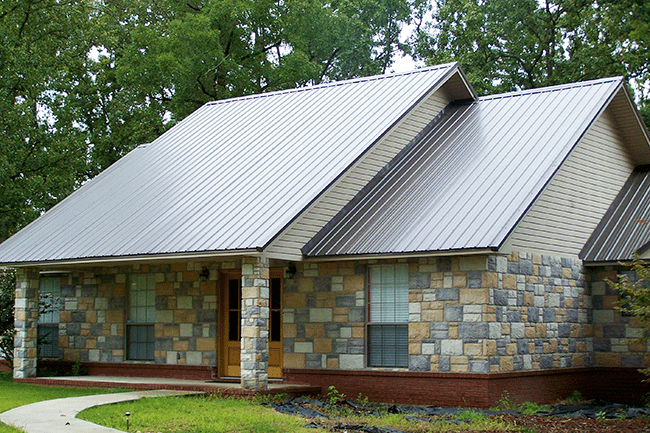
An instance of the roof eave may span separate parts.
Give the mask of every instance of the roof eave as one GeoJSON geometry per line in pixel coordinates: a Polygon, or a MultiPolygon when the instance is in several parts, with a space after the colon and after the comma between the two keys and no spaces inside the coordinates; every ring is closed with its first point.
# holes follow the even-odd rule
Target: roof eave
{"type": "Polygon", "coordinates": [[[259,256],[263,254],[260,248],[251,248],[247,249],[211,251],[188,252],[157,254],[149,254],[118,256],[92,257],[39,261],[11,262],[0,263],[1,267],[23,268],[36,267],[87,266],[91,265],[102,266],[123,264],[133,262],[140,262],[188,260],[201,260],[225,257],[242,256],[259,256]]]}
{"type": "Polygon", "coordinates": [[[305,256],[304,260],[313,262],[330,261],[370,260],[381,259],[397,259],[417,257],[434,257],[455,256],[482,255],[499,253],[496,247],[486,247],[482,248],[454,249],[445,250],[423,251],[397,252],[385,252],[357,254],[334,255],[320,256],[305,256]]]}

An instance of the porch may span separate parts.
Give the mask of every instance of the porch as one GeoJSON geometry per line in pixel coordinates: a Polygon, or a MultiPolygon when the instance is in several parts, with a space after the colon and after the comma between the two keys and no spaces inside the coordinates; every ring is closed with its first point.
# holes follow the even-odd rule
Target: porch
{"type": "MultiPolygon", "coordinates": [[[[226,259],[196,262],[188,261],[166,261],[136,262],[109,267],[93,266],[59,266],[55,268],[19,268],[16,292],[16,325],[14,375],[15,379],[36,380],[37,371],[48,364],[82,364],[96,368],[88,374],[111,377],[144,376],[144,382],[132,378],[127,381],[142,390],[155,383],[167,387],[169,378],[198,381],[187,386],[203,388],[215,377],[228,384],[225,388],[239,387],[243,390],[266,391],[268,381],[282,377],[282,292],[285,263],[259,257],[235,256],[226,259]],[[155,376],[165,378],[162,383],[149,380],[155,376]]],[[[208,392],[216,386],[207,385],[208,392]]]]}
{"type": "Polygon", "coordinates": [[[267,395],[278,394],[286,394],[291,396],[314,395],[320,395],[322,390],[320,386],[316,386],[296,384],[287,384],[280,380],[270,380],[266,390],[248,390],[241,387],[239,380],[233,381],[198,380],[188,379],[145,377],[111,376],[90,375],[88,376],[73,376],[39,377],[20,379],[13,379],[17,382],[46,386],[67,387],[102,388],[122,388],[138,390],[156,390],[161,389],[183,391],[196,391],[227,396],[233,396],[246,397],[261,394],[267,395]]]}

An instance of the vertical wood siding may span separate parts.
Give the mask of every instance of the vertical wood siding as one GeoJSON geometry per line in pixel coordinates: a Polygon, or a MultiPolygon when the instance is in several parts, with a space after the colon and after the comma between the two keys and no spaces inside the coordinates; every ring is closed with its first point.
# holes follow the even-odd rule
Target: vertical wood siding
{"type": "Polygon", "coordinates": [[[299,259],[301,255],[300,249],[328,222],[391,160],[436,116],[449,104],[450,100],[446,93],[443,89],[439,89],[423,100],[371,149],[358,161],[334,184],[278,237],[265,251],[271,256],[299,259]]]}
{"type": "Polygon", "coordinates": [[[611,113],[607,109],[593,124],[515,229],[506,245],[514,250],[544,253],[572,257],[576,257],[624,184],[635,166],[616,127],[611,113]]]}

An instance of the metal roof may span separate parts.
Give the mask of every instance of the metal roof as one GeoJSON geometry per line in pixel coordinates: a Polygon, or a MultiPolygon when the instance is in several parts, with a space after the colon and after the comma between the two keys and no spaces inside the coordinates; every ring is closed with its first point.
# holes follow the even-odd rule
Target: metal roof
{"type": "Polygon", "coordinates": [[[581,252],[580,257],[587,262],[611,262],[632,260],[635,251],[640,252],[650,241],[650,166],[637,167],[631,175],[612,205],[599,224],[581,252]]]}
{"type": "Polygon", "coordinates": [[[13,264],[92,258],[152,255],[208,251],[248,250],[261,248],[388,130],[430,90],[459,68],[453,63],[405,73],[371,77],[208,103],[150,144],[138,147],[0,246],[0,263],[13,264]]]}
{"type": "Polygon", "coordinates": [[[335,218],[302,249],[307,256],[342,256],[499,248],[594,120],[622,87],[623,79],[618,77],[485,97],[467,105],[450,107],[428,134],[396,157],[387,171],[379,175],[335,218]]]}

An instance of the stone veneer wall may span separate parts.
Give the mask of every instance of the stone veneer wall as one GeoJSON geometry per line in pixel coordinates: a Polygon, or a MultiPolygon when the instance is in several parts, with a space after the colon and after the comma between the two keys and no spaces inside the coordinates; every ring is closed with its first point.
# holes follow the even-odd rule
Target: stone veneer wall
{"type": "Polygon", "coordinates": [[[404,259],[389,261],[354,261],[299,264],[295,279],[285,281],[284,328],[284,363],[286,368],[339,369],[365,369],[366,274],[368,264],[399,262],[409,264],[409,371],[486,373],[587,366],[592,364],[591,356],[593,331],[589,309],[592,301],[585,291],[584,271],[579,261],[515,252],[509,256],[404,259]]]}
{"type": "Polygon", "coordinates": [[[606,367],[629,367],[640,368],[650,366],[650,355],[648,351],[650,343],[643,343],[634,340],[642,336],[643,330],[636,318],[624,315],[616,308],[619,304],[620,299],[618,293],[610,288],[604,280],[617,281],[619,274],[630,270],[619,266],[607,266],[590,269],[591,277],[590,285],[593,305],[594,351],[595,365],[606,367]]]}
{"type": "Polygon", "coordinates": [[[71,273],[62,277],[62,288],[63,307],[60,312],[59,339],[60,358],[67,361],[94,362],[122,362],[126,360],[125,318],[127,303],[127,285],[131,274],[156,274],[155,360],[156,364],[200,365],[214,365],[216,361],[217,309],[217,287],[218,269],[240,269],[242,264],[238,261],[209,263],[189,262],[167,264],[123,266],[107,268],[98,268],[71,273]],[[204,265],[210,270],[209,280],[205,282],[200,281],[199,275],[204,265]]]}

